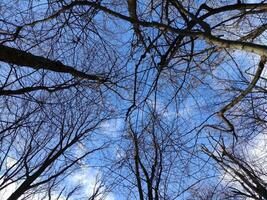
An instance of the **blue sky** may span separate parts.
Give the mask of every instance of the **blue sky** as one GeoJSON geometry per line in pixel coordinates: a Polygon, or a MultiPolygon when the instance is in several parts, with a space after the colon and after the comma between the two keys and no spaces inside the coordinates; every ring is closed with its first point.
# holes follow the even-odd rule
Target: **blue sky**
{"type": "MultiPolygon", "coordinates": [[[[173,67],[162,72],[156,92],[152,92],[144,103],[143,100],[150,90],[158,71],[154,68],[152,57],[157,63],[159,57],[157,51],[151,51],[143,61],[138,69],[138,90],[136,102],[139,107],[133,111],[131,118],[136,124],[136,130],[139,131],[139,125],[145,121],[149,109],[156,107],[156,111],[162,116],[163,120],[171,130],[176,130],[177,135],[172,137],[184,144],[183,149],[177,155],[181,160],[177,159],[178,166],[173,173],[179,172],[179,174],[172,174],[170,182],[183,176],[184,169],[188,169],[191,177],[187,179],[181,179],[170,186],[169,192],[177,194],[200,177],[217,175],[221,178],[211,166],[204,164],[207,158],[200,153],[196,153],[188,163],[180,161],[194,151],[198,152],[200,146],[204,144],[208,146],[207,136],[211,130],[200,129],[203,124],[220,124],[220,119],[214,113],[220,110],[225,101],[233,98],[239,92],[224,92],[233,87],[241,89],[246,87],[243,81],[237,84],[236,80],[241,80],[240,73],[230,58],[231,54],[243,72],[248,69],[253,73],[258,57],[237,51],[231,51],[229,55],[213,54],[208,60],[206,64],[198,65],[206,56],[195,57],[190,65],[191,71],[186,74],[186,64],[177,57],[172,60],[173,67]],[[182,89],[178,94],[176,98],[172,99],[175,92],[182,83],[185,76],[187,78],[182,89]],[[217,59],[222,61],[213,66],[208,64],[217,59]],[[176,83],[176,88],[171,83],[172,75],[176,83]]],[[[113,61],[117,59],[117,70],[111,74],[115,77],[124,79],[117,89],[121,96],[114,93],[103,87],[103,91],[107,101],[106,108],[118,112],[114,119],[103,122],[99,129],[92,134],[91,142],[76,147],[74,154],[78,154],[85,150],[100,145],[106,141],[112,140],[112,144],[106,150],[86,159],[80,170],[72,174],[66,181],[66,185],[81,183],[85,194],[90,194],[97,176],[105,179],[110,170],[101,167],[126,155],[123,148],[127,148],[129,140],[120,138],[126,135],[124,127],[126,129],[125,115],[126,111],[133,102],[133,82],[123,76],[133,77],[135,67],[138,63],[140,56],[144,53],[140,44],[131,43],[133,31],[130,24],[119,20],[113,21],[114,17],[110,17],[100,13],[94,18],[94,22],[99,24],[99,30],[98,34],[91,32],[88,38],[84,38],[83,31],[75,26],[76,21],[72,20],[72,24],[62,32],[62,37],[57,40],[47,40],[32,48],[32,52],[43,54],[62,61],[67,64],[74,65],[81,69],[85,69],[91,72],[101,73],[109,71],[112,67],[113,61]],[[52,46],[55,41],[61,44],[66,43],[67,51],[59,45],[52,46]],[[70,42],[79,38],[83,41],[76,46],[70,42]],[[103,49],[101,37],[104,38],[107,49],[103,49]],[[134,51],[133,56],[127,61],[124,56],[128,56],[134,51]],[[74,48],[75,56],[71,56],[74,48]],[[52,47],[54,52],[50,54],[52,47]],[[136,48],[131,48],[134,44],[136,48]],[[91,55],[96,56],[91,59],[91,55]]],[[[55,75],[49,72],[48,83],[59,83],[71,77],[55,75]]],[[[108,195],[107,200],[123,199],[118,187],[108,195]]],[[[132,186],[129,182],[134,179],[132,173],[123,168],[128,179],[120,183],[132,186]]],[[[16,7],[23,10],[24,3],[11,5],[12,9],[4,11],[8,17],[12,16],[11,10],[16,7]]],[[[37,6],[36,19],[43,18],[41,10],[45,11],[47,6],[37,6]]],[[[208,45],[200,39],[195,45],[195,49],[202,50],[208,45]]],[[[30,47],[32,41],[24,42],[33,35],[25,35],[26,40],[21,42],[24,48],[30,47]]],[[[45,30],[38,32],[42,25],[34,27],[41,36],[48,37],[54,34],[46,34],[45,30]]],[[[22,20],[19,14],[9,19],[14,22],[22,20]]],[[[152,31],[147,31],[153,40],[158,31],[152,31]]],[[[92,90],[84,89],[84,93],[89,99],[92,90]]],[[[159,51],[163,54],[169,46],[163,46],[159,51]]],[[[7,160],[7,166],[14,162],[10,156],[7,160]]],[[[14,189],[14,185],[5,192],[5,196],[14,189]]],[[[175,199],[185,199],[187,192],[175,199]]],[[[34,78],[37,79],[41,76],[39,72],[35,72],[34,78]]],[[[29,74],[34,70],[25,70],[21,73],[29,74]]],[[[59,22],[53,21],[49,23],[49,27],[59,22]]],[[[218,137],[219,133],[213,130],[212,134],[218,137]]],[[[252,76],[246,75],[246,79],[250,80],[252,76]]],[[[29,84],[29,80],[25,78],[25,84],[29,84]]],[[[8,6],[7,0],[1,3],[8,6]]],[[[1,71],[7,70],[2,66],[1,71]]],[[[74,96],[71,91],[68,95],[74,96]]],[[[85,101],[80,104],[87,105],[85,101]]],[[[17,45],[10,42],[11,46],[17,45]]],[[[43,1],[37,1],[38,5],[43,1]]],[[[48,98],[52,102],[54,98],[48,98]]],[[[88,27],[93,29],[93,25],[88,27]]],[[[114,175],[114,179],[119,178],[114,175]]]]}

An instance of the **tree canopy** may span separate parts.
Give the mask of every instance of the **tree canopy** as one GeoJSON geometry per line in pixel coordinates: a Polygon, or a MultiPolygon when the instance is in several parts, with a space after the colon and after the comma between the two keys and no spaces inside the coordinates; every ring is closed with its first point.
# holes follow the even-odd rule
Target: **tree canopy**
{"type": "Polygon", "coordinates": [[[11,200],[23,199],[42,200],[70,200],[77,199],[98,200],[102,199],[179,200],[267,199],[267,136],[267,111],[267,79],[265,66],[267,61],[267,1],[189,0],[148,0],[144,1],[130,0],[125,1],[111,0],[1,0],[0,6],[0,199],[11,200]]]}

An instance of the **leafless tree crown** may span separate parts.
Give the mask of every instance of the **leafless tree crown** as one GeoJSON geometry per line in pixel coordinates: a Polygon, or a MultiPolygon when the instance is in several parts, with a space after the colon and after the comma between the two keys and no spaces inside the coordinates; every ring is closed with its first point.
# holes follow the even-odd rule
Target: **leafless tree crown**
{"type": "Polygon", "coordinates": [[[250,1],[206,0],[161,0],[129,0],[125,1],[113,0],[1,0],[0,6],[0,199],[11,200],[23,199],[42,200],[66,200],[79,199],[98,200],[103,199],[180,200],[267,199],[267,123],[267,72],[265,68],[267,60],[267,1],[263,0],[250,1]]]}

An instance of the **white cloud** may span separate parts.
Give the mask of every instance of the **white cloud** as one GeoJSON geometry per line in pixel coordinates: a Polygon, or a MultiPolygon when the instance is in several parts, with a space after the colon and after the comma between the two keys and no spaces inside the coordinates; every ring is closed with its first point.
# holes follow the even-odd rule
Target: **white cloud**
{"type": "MultiPolygon", "coordinates": [[[[247,143],[240,143],[237,145],[239,150],[243,153],[243,155],[245,158],[247,163],[252,167],[254,171],[257,175],[259,177],[264,181],[267,182],[267,132],[262,132],[262,133],[258,135],[247,143]]],[[[243,181],[236,177],[233,171],[230,170],[226,172],[222,172],[221,178],[223,179],[223,183],[226,185],[242,190],[243,186],[239,183],[243,181]]],[[[236,165],[236,169],[238,170],[238,168],[236,165]]],[[[247,200],[250,200],[250,198],[247,198],[247,200]]]]}
{"type": "Polygon", "coordinates": [[[114,120],[109,120],[104,122],[104,123],[101,124],[101,132],[104,134],[111,136],[115,136],[120,132],[124,122],[123,121],[122,119],[112,119],[114,120]]]}
{"type": "Polygon", "coordinates": [[[18,184],[16,183],[14,183],[5,188],[1,190],[0,191],[0,198],[1,200],[5,200],[15,191],[18,186],[18,184]]]}
{"type": "MultiPolygon", "coordinates": [[[[5,188],[1,190],[0,191],[0,199],[3,200],[7,200],[13,192],[15,192],[17,188],[18,188],[20,184],[19,182],[16,182],[11,184],[5,188]]],[[[49,198],[48,197],[44,198],[43,199],[44,195],[45,194],[39,194],[35,195],[32,195],[30,199],[28,198],[30,200],[49,200],[49,198]]],[[[65,200],[65,197],[63,196],[58,198],[58,195],[56,194],[52,194],[51,197],[52,200],[54,199],[61,200],[65,200]]],[[[23,198],[22,196],[20,199],[23,198]]]]}
{"type": "MultiPolygon", "coordinates": [[[[69,180],[71,184],[76,185],[81,185],[82,187],[82,193],[86,196],[88,197],[92,195],[96,189],[96,188],[100,186],[101,182],[101,176],[102,176],[100,171],[93,169],[89,167],[84,166],[83,168],[71,176],[70,176],[69,180]]],[[[113,194],[111,193],[106,193],[105,191],[107,188],[103,185],[100,189],[100,193],[102,193],[100,196],[95,199],[96,200],[104,199],[107,200],[115,200],[115,198],[113,194]]]]}
{"type": "Polygon", "coordinates": [[[15,165],[16,161],[16,159],[9,157],[7,157],[6,162],[6,167],[9,168],[10,168],[15,165]]]}
{"type": "MultiPolygon", "coordinates": [[[[70,176],[67,180],[72,186],[80,185],[81,189],[80,193],[75,196],[72,200],[76,199],[76,197],[90,197],[101,183],[100,181],[101,179],[101,173],[97,170],[87,167],[83,167],[82,169],[70,176]]],[[[7,187],[4,189],[0,191],[0,199],[3,200],[7,200],[10,195],[19,187],[19,183],[17,182],[12,184],[11,184],[7,187]]],[[[100,195],[94,200],[115,200],[114,194],[105,192],[107,188],[103,185],[100,190],[100,195]]],[[[48,200],[48,196],[47,198],[42,198],[44,194],[42,194],[38,195],[32,196],[31,200],[48,200]]],[[[52,199],[64,200],[65,200],[65,196],[62,196],[58,199],[58,195],[55,193],[53,194],[52,195],[52,199]]]]}

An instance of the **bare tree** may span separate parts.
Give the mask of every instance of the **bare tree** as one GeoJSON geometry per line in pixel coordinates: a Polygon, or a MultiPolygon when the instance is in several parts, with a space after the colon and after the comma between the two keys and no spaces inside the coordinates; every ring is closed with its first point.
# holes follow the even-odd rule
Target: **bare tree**
{"type": "Polygon", "coordinates": [[[84,162],[100,167],[103,174],[111,176],[107,181],[101,180],[90,199],[98,199],[100,193],[111,187],[117,193],[123,191],[121,196],[132,199],[202,199],[247,198],[266,199],[264,181],[253,170],[250,163],[232,150],[251,141],[259,134],[263,134],[266,127],[266,75],[265,68],[267,52],[266,39],[266,20],[267,4],[265,0],[256,2],[219,0],[201,1],[185,0],[142,1],[132,0],[124,1],[84,0],[4,1],[0,2],[1,15],[0,20],[0,110],[0,160],[1,176],[0,191],[13,184],[17,186],[8,199],[33,198],[37,195],[41,198],[63,198],[70,199],[79,190],[79,185],[72,188],[65,188],[59,185],[84,162]],[[233,178],[240,182],[243,188],[235,190],[236,197],[231,197],[233,191],[221,183],[220,171],[222,167],[226,171],[230,168],[234,173],[233,178]],[[117,119],[123,120],[124,131],[116,130],[114,135],[103,129],[103,123],[112,123],[117,119]],[[79,145],[87,149],[80,155],[74,155],[79,145]],[[207,194],[197,193],[198,188],[207,188],[207,194]],[[222,196],[214,191],[225,191],[222,196]],[[122,151],[121,155],[116,155],[116,150],[122,151]],[[209,180],[214,187],[208,187],[209,180]],[[52,196],[55,191],[58,197],[52,196]],[[91,163],[87,160],[92,157],[91,163]]]}

